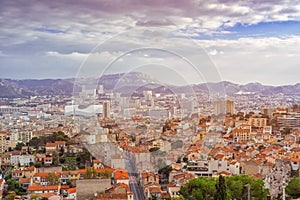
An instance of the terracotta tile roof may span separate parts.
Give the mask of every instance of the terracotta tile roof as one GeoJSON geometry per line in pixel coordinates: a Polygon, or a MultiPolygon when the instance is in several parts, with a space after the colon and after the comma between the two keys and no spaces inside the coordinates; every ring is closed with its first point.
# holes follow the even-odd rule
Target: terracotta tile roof
{"type": "MultiPolygon", "coordinates": [[[[39,173],[35,173],[33,176],[33,177],[37,177],[46,178],[47,177],[49,173],[50,173],[52,172],[37,172],[39,173]]],[[[54,174],[58,177],[60,177],[60,172],[57,172],[53,173],[54,174]]]]}
{"type": "Polygon", "coordinates": [[[294,162],[300,162],[300,158],[291,158],[291,161],[294,162]]]}
{"type": "Polygon", "coordinates": [[[81,174],[84,174],[86,171],[86,169],[78,169],[77,172],[81,174]]]}
{"type": "Polygon", "coordinates": [[[93,163],[101,163],[101,161],[96,159],[95,160],[94,158],[93,163]]]}
{"type": "Polygon", "coordinates": [[[160,187],[150,187],[149,190],[150,190],[150,194],[157,193],[161,193],[162,191],[160,187]]]}
{"type": "Polygon", "coordinates": [[[223,172],[218,172],[217,175],[221,175],[230,176],[232,174],[230,172],[222,171],[223,172]]]}
{"type": "Polygon", "coordinates": [[[19,181],[20,184],[25,183],[30,183],[30,178],[20,178],[19,181]]]}
{"type": "Polygon", "coordinates": [[[129,179],[129,176],[127,171],[123,169],[119,169],[114,172],[114,177],[115,175],[116,180],[120,180],[129,179]]]}
{"type": "Polygon", "coordinates": [[[47,186],[43,186],[37,185],[39,186],[34,185],[33,186],[29,186],[27,190],[30,191],[41,191],[54,190],[58,190],[58,187],[60,186],[56,185],[47,186]]]}
{"type": "Polygon", "coordinates": [[[76,188],[69,188],[68,190],[68,194],[76,193],[76,188]]]}
{"type": "Polygon", "coordinates": [[[29,167],[26,167],[22,170],[25,171],[34,171],[35,169],[35,167],[33,166],[29,167]]]}
{"type": "Polygon", "coordinates": [[[221,154],[217,154],[215,157],[216,159],[220,159],[224,158],[225,155],[221,154]]]}

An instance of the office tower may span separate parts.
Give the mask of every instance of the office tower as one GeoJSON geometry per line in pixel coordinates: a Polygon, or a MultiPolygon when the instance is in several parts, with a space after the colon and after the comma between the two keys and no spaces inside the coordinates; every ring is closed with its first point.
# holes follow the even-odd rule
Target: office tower
{"type": "Polygon", "coordinates": [[[228,113],[232,115],[233,113],[234,115],[234,102],[229,100],[225,100],[227,101],[218,101],[214,102],[214,113],[215,115],[224,114],[228,114],[228,113]]]}
{"type": "Polygon", "coordinates": [[[110,118],[110,102],[109,101],[105,101],[104,103],[103,101],[103,117],[106,118],[110,118]]]}

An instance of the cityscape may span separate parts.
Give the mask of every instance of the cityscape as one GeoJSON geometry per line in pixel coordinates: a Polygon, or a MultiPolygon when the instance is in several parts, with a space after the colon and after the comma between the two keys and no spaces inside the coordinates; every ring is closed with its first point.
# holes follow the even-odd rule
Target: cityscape
{"type": "Polygon", "coordinates": [[[0,199],[11,200],[186,200],[300,199],[300,81],[299,77],[300,25],[300,3],[291,1],[244,1],[139,1],[127,0],[123,2],[117,1],[93,0],[85,3],[80,1],[44,2],[30,0],[26,2],[0,1],[0,20],[3,25],[0,32],[0,132],[0,199]]]}

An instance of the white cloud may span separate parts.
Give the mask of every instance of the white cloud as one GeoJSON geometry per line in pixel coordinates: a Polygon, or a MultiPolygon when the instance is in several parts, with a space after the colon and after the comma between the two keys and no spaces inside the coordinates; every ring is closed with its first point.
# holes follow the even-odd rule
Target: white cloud
{"type": "MultiPolygon", "coordinates": [[[[21,1],[1,1],[0,6],[0,46],[1,50],[0,55],[9,55],[13,58],[1,60],[0,68],[9,66],[11,70],[10,77],[14,68],[19,72],[20,65],[28,66],[34,58],[34,66],[30,67],[37,76],[44,65],[60,65],[52,68],[54,77],[55,69],[60,76],[60,71],[66,66],[74,68],[79,67],[84,60],[88,57],[91,50],[99,44],[104,43],[102,53],[98,55],[94,51],[90,57],[96,67],[105,65],[106,61],[122,52],[128,51],[143,46],[156,46],[163,49],[170,49],[178,51],[195,59],[199,52],[195,50],[194,43],[188,42],[184,37],[188,36],[196,38],[205,34],[210,35],[214,34],[227,35],[229,31],[224,31],[223,27],[231,27],[238,23],[247,25],[262,22],[294,20],[300,20],[300,1],[241,1],[227,0],[201,1],[188,0],[184,1],[170,0],[163,1],[158,0],[144,1],[126,0],[120,1],[92,0],[87,2],[73,1],[38,1],[32,0],[25,3],[21,1]],[[156,36],[158,27],[165,27],[172,31],[172,35],[160,36],[155,41],[151,38],[156,36]],[[148,30],[141,34],[134,31],[126,35],[126,31],[144,27],[148,30]],[[159,38],[168,38],[160,41],[159,38]],[[122,37],[117,36],[121,33],[122,37]]],[[[262,76],[254,74],[262,69],[271,69],[273,76],[282,75],[281,68],[285,68],[287,73],[291,71],[292,75],[279,81],[268,78],[268,83],[289,82],[295,82],[294,72],[296,63],[299,63],[299,36],[288,36],[284,38],[269,37],[259,38],[251,38],[203,40],[194,42],[204,48],[212,58],[225,78],[229,80],[244,81],[250,82],[254,76],[262,82],[267,79],[262,76]],[[245,71],[250,76],[240,78],[245,71]]],[[[261,70],[265,73],[265,77],[271,77],[267,71],[261,70]]],[[[3,70],[0,74],[6,74],[3,70]]],[[[24,73],[30,71],[25,69],[24,73]]],[[[204,59],[201,55],[199,59],[204,59]]]]}

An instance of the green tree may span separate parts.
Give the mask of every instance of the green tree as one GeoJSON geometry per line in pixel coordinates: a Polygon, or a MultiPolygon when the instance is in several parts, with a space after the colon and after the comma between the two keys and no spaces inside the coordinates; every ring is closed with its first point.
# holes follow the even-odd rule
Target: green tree
{"type": "Polygon", "coordinates": [[[22,142],[18,142],[16,145],[15,150],[21,151],[19,150],[21,150],[23,146],[24,146],[26,145],[22,142]]]}
{"type": "Polygon", "coordinates": [[[290,196],[294,198],[299,198],[300,196],[300,178],[294,177],[293,177],[286,188],[286,193],[290,196]]]}
{"type": "Polygon", "coordinates": [[[180,194],[186,199],[196,200],[201,199],[234,199],[241,200],[247,198],[247,189],[248,191],[247,185],[250,184],[251,191],[251,199],[259,200],[266,199],[268,194],[268,190],[264,186],[264,182],[260,179],[254,179],[247,175],[241,175],[239,176],[221,177],[217,179],[209,177],[200,177],[196,179],[193,179],[180,188],[180,194]]]}
{"type": "Polygon", "coordinates": [[[37,194],[31,194],[30,197],[31,200],[35,199],[34,200],[38,199],[38,198],[37,194]]]}
{"type": "Polygon", "coordinates": [[[59,164],[59,156],[57,152],[53,152],[52,157],[53,161],[53,165],[56,166],[60,165],[59,164]]]}
{"type": "Polygon", "coordinates": [[[42,163],[40,162],[35,162],[34,165],[35,168],[41,168],[42,167],[42,163]]]}
{"type": "Polygon", "coordinates": [[[225,179],[221,174],[218,179],[218,181],[216,185],[216,194],[214,199],[217,200],[223,200],[227,199],[227,190],[226,186],[225,179]]]}
{"type": "Polygon", "coordinates": [[[53,173],[48,173],[47,177],[46,178],[46,179],[50,186],[51,185],[57,185],[59,183],[59,179],[57,175],[53,173]]]}
{"type": "Polygon", "coordinates": [[[84,179],[88,179],[97,178],[97,173],[94,167],[90,167],[88,168],[87,168],[85,173],[84,174],[84,179]]]}
{"type": "Polygon", "coordinates": [[[101,173],[101,177],[104,178],[106,178],[107,179],[112,177],[112,173],[109,171],[105,171],[101,173]]]}
{"type": "Polygon", "coordinates": [[[190,180],[187,184],[181,187],[179,192],[185,199],[198,200],[207,199],[211,199],[215,196],[216,188],[215,189],[216,180],[215,178],[207,177],[198,177],[200,178],[190,180]]]}
{"type": "Polygon", "coordinates": [[[177,197],[171,197],[171,200],[184,200],[184,197],[181,195],[177,197]]]}

